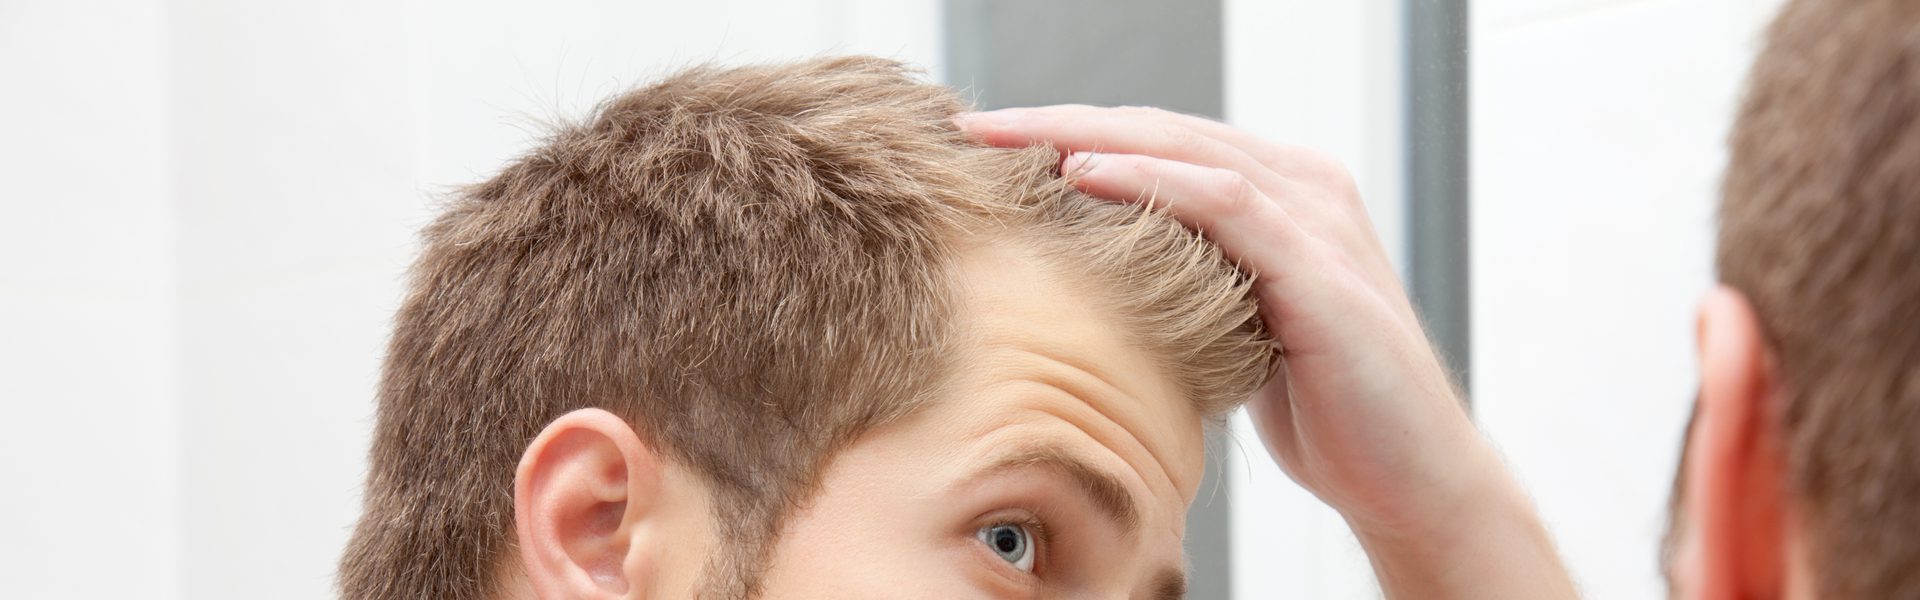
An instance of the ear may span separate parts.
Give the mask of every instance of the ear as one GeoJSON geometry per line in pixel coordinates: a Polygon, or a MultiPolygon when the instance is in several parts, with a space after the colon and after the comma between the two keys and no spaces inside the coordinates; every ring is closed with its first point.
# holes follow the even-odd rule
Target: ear
{"type": "Polygon", "coordinates": [[[1709,293],[1700,306],[1697,325],[1701,371],[1701,392],[1685,461],[1683,509],[1687,526],[1681,556],[1682,590],[1692,597],[1710,599],[1778,598],[1787,590],[1790,524],[1785,485],[1786,470],[1781,435],[1773,403],[1777,382],[1772,359],[1756,314],[1742,293],[1722,285],[1709,293]]]}
{"type": "Polygon", "coordinates": [[[602,409],[584,409],[566,414],[548,425],[527,448],[517,469],[514,496],[520,558],[533,593],[539,598],[644,598],[659,559],[648,539],[647,529],[663,517],[660,505],[667,494],[663,487],[667,477],[659,457],[646,446],[624,420],[602,409]]]}

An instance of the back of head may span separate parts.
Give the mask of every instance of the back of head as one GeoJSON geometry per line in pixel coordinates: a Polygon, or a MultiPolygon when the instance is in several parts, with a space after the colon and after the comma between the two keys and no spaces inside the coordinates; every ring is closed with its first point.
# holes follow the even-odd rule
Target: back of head
{"type": "Polygon", "coordinates": [[[1058,157],[1048,149],[998,150],[967,141],[950,122],[962,107],[951,90],[918,81],[899,64],[878,59],[845,58],[732,69],[695,68],[611,100],[586,122],[562,128],[490,180],[460,193],[430,227],[387,356],[362,518],[341,565],[344,597],[484,599],[512,560],[513,478],[519,455],[548,422],[572,410],[598,406],[625,417],[645,441],[702,476],[710,488],[722,550],[708,566],[717,598],[753,595],[759,560],[790,510],[807,498],[827,457],[863,432],[915,410],[935,395],[953,345],[951,259],[962,239],[1031,244],[1061,276],[1089,282],[1122,282],[1100,296],[1209,417],[1223,415],[1261,383],[1274,359],[1243,277],[1209,245],[1164,216],[1079,195],[1053,173],[1058,157]]]}
{"type": "Polygon", "coordinates": [[[1800,1],[1790,2],[1769,33],[1768,46],[1757,59],[1733,138],[1722,207],[1718,267],[1722,280],[1749,296],[1777,360],[1785,392],[1778,405],[1794,498],[1803,509],[1822,598],[1920,597],[1920,545],[1912,537],[1920,528],[1920,4],[1908,0],[1800,1]]]}

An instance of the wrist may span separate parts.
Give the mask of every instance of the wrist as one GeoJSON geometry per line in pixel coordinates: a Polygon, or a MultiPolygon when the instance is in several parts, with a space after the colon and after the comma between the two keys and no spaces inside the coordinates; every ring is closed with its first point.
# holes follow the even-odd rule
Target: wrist
{"type": "Polygon", "coordinates": [[[1428,510],[1394,519],[1357,519],[1347,519],[1373,566],[1385,597],[1454,598],[1576,598],[1572,583],[1530,498],[1502,466],[1480,473],[1481,481],[1459,491],[1450,498],[1431,503],[1428,510]]]}
{"type": "Polygon", "coordinates": [[[1521,517],[1538,522],[1531,499],[1494,451],[1475,432],[1463,451],[1451,454],[1452,459],[1428,469],[1415,493],[1382,506],[1358,510],[1341,510],[1342,517],[1363,541],[1370,538],[1393,543],[1448,539],[1484,520],[1503,520],[1521,517]]]}

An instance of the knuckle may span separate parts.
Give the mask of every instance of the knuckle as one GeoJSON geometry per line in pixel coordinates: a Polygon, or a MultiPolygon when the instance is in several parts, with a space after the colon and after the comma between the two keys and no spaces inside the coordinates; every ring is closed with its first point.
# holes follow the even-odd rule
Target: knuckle
{"type": "Polygon", "coordinates": [[[1192,153],[1202,150],[1208,141],[1205,137],[1189,128],[1175,123],[1164,123],[1159,126],[1159,136],[1169,149],[1184,153],[1192,153]]]}
{"type": "Polygon", "coordinates": [[[1312,183],[1344,193],[1356,190],[1357,185],[1351,171],[1340,161],[1320,151],[1301,149],[1298,162],[1302,178],[1312,183]]]}
{"type": "Polygon", "coordinates": [[[1255,185],[1244,175],[1236,171],[1216,168],[1211,171],[1213,195],[1217,198],[1224,213],[1236,217],[1244,217],[1256,213],[1264,201],[1255,185]]]}
{"type": "Polygon", "coordinates": [[[1336,192],[1351,203],[1358,204],[1359,196],[1358,183],[1350,171],[1343,166],[1334,163],[1329,171],[1321,175],[1321,184],[1336,192]]]}

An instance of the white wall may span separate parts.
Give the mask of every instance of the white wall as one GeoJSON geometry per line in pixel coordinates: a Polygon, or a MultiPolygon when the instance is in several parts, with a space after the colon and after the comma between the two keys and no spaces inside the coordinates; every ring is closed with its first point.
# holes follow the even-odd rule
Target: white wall
{"type": "Polygon", "coordinates": [[[1472,341],[1476,415],[1532,491],[1584,591],[1592,598],[1656,598],[1666,593],[1657,568],[1658,542],[1684,423],[1696,384],[1691,336],[1693,303],[1711,284],[1712,216],[1725,137],[1744,72],[1777,0],[1489,0],[1475,3],[1472,32],[1472,341]]]}
{"type": "MultiPolygon", "coordinates": [[[[1399,38],[1399,0],[1328,2],[1320,0],[1228,0],[1226,4],[1226,114],[1228,122],[1272,140],[1315,148],[1347,163],[1359,184],[1371,215],[1395,264],[1404,264],[1404,222],[1401,189],[1399,38]]],[[[1245,414],[1235,418],[1232,433],[1237,447],[1228,448],[1232,535],[1234,597],[1243,599],[1376,597],[1379,592],[1364,554],[1339,515],[1289,480],[1268,456],[1245,414]]]]}
{"type": "Polygon", "coordinates": [[[528,145],[543,121],[572,116],[617,90],[688,64],[863,52],[901,57],[939,72],[937,0],[718,0],[703,2],[367,0],[309,3],[196,0],[86,3],[34,0],[0,3],[0,125],[0,253],[0,374],[8,413],[0,427],[9,532],[0,541],[0,595],[23,598],[331,598],[332,569],[356,515],[380,356],[418,228],[430,217],[432,195],[479,179],[528,145]]]}
{"type": "Polygon", "coordinates": [[[181,498],[175,381],[171,251],[176,230],[168,193],[168,103],[161,1],[121,2],[104,12],[94,2],[0,2],[0,160],[0,348],[0,510],[6,529],[0,536],[0,596],[19,598],[107,597],[150,587],[166,598],[178,585],[176,556],[181,535],[176,517],[181,498]]]}
{"type": "MultiPolygon", "coordinates": [[[[1475,415],[1534,493],[1584,591],[1594,598],[1654,598],[1665,594],[1656,564],[1667,491],[1694,382],[1691,333],[1693,301],[1711,284],[1712,210],[1725,137],[1744,70],[1779,0],[1484,0],[1471,6],[1472,323],[1475,415]]],[[[1352,166],[1394,259],[1404,265],[1400,176],[1397,0],[1342,3],[1238,0],[1228,2],[1228,120],[1267,137],[1323,149],[1352,166]]],[[[1239,444],[1234,497],[1235,596],[1243,598],[1351,598],[1377,595],[1365,562],[1337,517],[1275,472],[1245,419],[1235,424],[1239,444]]]]}

